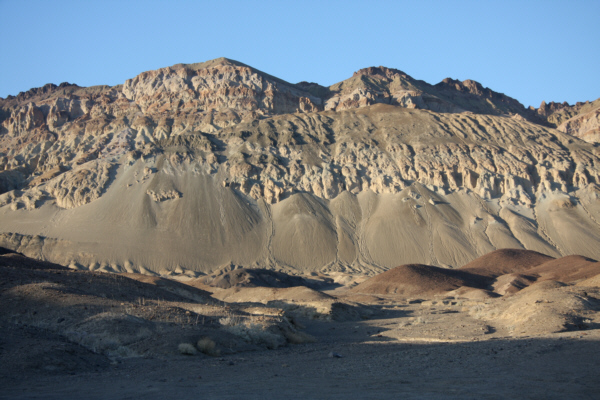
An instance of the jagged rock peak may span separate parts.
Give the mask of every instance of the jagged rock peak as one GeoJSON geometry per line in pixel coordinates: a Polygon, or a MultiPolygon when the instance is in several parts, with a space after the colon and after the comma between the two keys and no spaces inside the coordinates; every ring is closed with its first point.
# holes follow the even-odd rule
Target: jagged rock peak
{"type": "Polygon", "coordinates": [[[209,60],[204,62],[187,64],[185,63],[178,63],[169,68],[174,70],[183,69],[194,71],[198,71],[208,69],[227,67],[233,68],[235,70],[243,71],[256,74],[274,82],[288,86],[297,86],[282,79],[264,72],[244,63],[224,57],[220,57],[215,59],[209,60]]]}
{"type": "MultiPolygon", "coordinates": [[[[535,111],[540,115],[547,117],[554,113],[563,109],[571,107],[571,105],[566,101],[562,103],[555,102],[551,102],[547,103],[544,101],[542,101],[539,108],[535,111]]],[[[578,105],[583,103],[577,103],[578,105]]]]}
{"type": "Polygon", "coordinates": [[[393,68],[389,68],[382,66],[378,67],[370,67],[361,69],[358,71],[354,72],[353,76],[357,76],[364,75],[373,77],[377,77],[381,79],[393,79],[396,75],[401,75],[405,77],[412,78],[402,71],[393,68]]]}
{"type": "Polygon", "coordinates": [[[76,89],[81,87],[76,84],[72,84],[67,82],[64,82],[58,85],[51,83],[46,84],[42,87],[32,88],[25,92],[21,92],[16,96],[8,95],[6,100],[10,100],[15,99],[19,102],[22,102],[31,99],[35,97],[46,96],[51,95],[58,90],[67,89],[76,89]]]}
{"type": "Polygon", "coordinates": [[[177,64],[173,66],[143,73],[125,82],[122,91],[127,100],[134,102],[144,114],[154,114],[166,112],[190,114],[203,117],[198,128],[209,132],[238,123],[243,120],[252,120],[268,116],[288,113],[317,111],[321,109],[322,99],[297,86],[236,61],[225,58],[219,58],[207,62],[192,64],[177,64]]]}
{"type": "Polygon", "coordinates": [[[193,70],[197,70],[209,68],[219,66],[247,67],[248,68],[255,69],[250,66],[241,62],[224,57],[220,57],[215,59],[209,60],[204,62],[187,64],[185,63],[179,63],[172,66],[171,68],[175,69],[182,68],[187,68],[193,70]]]}
{"type": "MultiPolygon", "coordinates": [[[[114,117],[137,112],[159,119],[166,113],[192,116],[199,121],[195,129],[211,132],[246,121],[289,113],[322,111],[326,110],[339,111],[381,103],[408,108],[422,109],[444,113],[468,112],[478,114],[512,116],[545,126],[553,127],[591,142],[598,141],[598,102],[576,103],[573,107],[567,103],[543,102],[538,109],[533,107],[525,108],[518,100],[492,90],[473,80],[460,81],[449,77],[434,85],[414,78],[400,70],[381,66],[373,66],[356,71],[351,77],[329,87],[306,81],[293,84],[232,59],[222,57],[200,63],[180,64],[144,72],[126,81],[123,85],[83,87],[65,82],[59,85],[49,84],[0,100],[0,124],[29,108],[28,102],[40,109],[47,120],[49,112],[56,126],[90,112],[94,106],[89,100],[97,105],[92,116],[103,114],[114,117]],[[567,124],[572,119],[584,114],[587,116],[567,124]],[[73,101],[86,103],[81,106],[73,105],[73,101]],[[73,107],[84,111],[71,112],[73,107]],[[55,114],[67,112],[68,116],[55,114]]],[[[14,133],[14,126],[8,130],[14,133]]]]}
{"type": "Polygon", "coordinates": [[[509,99],[516,102],[516,100],[509,97],[501,93],[496,92],[484,86],[480,83],[476,81],[468,79],[461,82],[461,81],[450,78],[446,78],[439,83],[434,86],[438,88],[443,88],[445,87],[450,88],[462,93],[469,93],[478,96],[482,97],[499,98],[504,98],[509,99]]]}
{"type": "MultiPolygon", "coordinates": [[[[143,72],[134,78],[157,74],[172,74],[179,75],[190,78],[201,73],[201,71],[235,71],[235,75],[249,75],[254,74],[264,79],[288,86],[294,87],[295,85],[284,80],[264,72],[241,62],[223,57],[197,63],[179,63],[171,66],[143,72]]],[[[227,73],[221,76],[223,80],[227,80],[231,78],[227,73]]]]}

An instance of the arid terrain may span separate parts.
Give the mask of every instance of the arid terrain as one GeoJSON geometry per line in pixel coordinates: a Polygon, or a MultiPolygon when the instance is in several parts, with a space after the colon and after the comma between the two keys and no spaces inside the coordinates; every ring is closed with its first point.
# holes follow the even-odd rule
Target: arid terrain
{"type": "Polygon", "coordinates": [[[289,83],[236,61],[222,58],[195,64],[181,64],[146,72],[115,86],[46,85],[0,101],[0,399],[318,398],[597,399],[600,387],[600,102],[542,103],[537,110],[470,80],[445,79],[434,86],[387,67],[369,67],[328,88],[311,82],[289,83]]]}
{"type": "Polygon", "coordinates": [[[284,398],[381,398],[400,396],[404,398],[597,398],[600,327],[600,262],[582,257],[551,258],[528,250],[498,250],[455,270],[419,265],[400,266],[368,279],[340,274],[332,276],[293,276],[266,270],[226,270],[203,279],[189,278],[182,282],[136,274],[117,274],[73,270],[13,253],[0,255],[0,322],[3,334],[0,340],[0,398],[22,399],[107,398],[284,398]]]}

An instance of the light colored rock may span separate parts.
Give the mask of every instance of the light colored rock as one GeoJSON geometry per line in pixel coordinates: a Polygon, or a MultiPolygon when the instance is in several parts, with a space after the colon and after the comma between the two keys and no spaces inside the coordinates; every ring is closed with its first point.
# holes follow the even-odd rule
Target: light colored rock
{"type": "Polygon", "coordinates": [[[307,82],[293,85],[236,62],[222,59],[200,64],[180,65],[144,73],[119,86],[82,88],[72,85],[43,87],[0,102],[3,112],[0,134],[0,232],[47,236],[34,250],[55,261],[109,268],[161,271],[178,265],[190,271],[208,271],[226,264],[321,271],[373,272],[408,262],[442,265],[460,265],[479,255],[500,247],[528,248],[554,255],[572,252],[598,258],[600,149],[575,137],[575,132],[596,130],[597,112],[585,105],[576,110],[549,105],[545,111],[525,110],[513,99],[494,92],[473,81],[445,80],[436,86],[415,80],[398,70],[371,67],[328,89],[307,82]],[[566,133],[529,121],[564,113],[566,133]]]}
{"type": "Polygon", "coordinates": [[[591,111],[577,116],[566,121],[558,127],[559,130],[566,133],[577,137],[590,143],[600,143],[600,103],[598,107],[591,111]]]}
{"type": "Polygon", "coordinates": [[[148,194],[153,201],[158,202],[163,202],[161,201],[176,199],[181,198],[181,193],[175,190],[166,190],[168,191],[162,190],[156,192],[152,190],[148,190],[146,193],[148,194]]]}

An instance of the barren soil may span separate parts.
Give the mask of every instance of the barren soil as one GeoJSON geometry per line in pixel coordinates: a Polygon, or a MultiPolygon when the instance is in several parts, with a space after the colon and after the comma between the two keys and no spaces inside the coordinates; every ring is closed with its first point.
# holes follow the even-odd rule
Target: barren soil
{"type": "Polygon", "coordinates": [[[544,280],[512,294],[501,296],[487,289],[465,288],[426,297],[365,293],[324,279],[322,291],[306,288],[233,287],[226,289],[207,286],[190,279],[190,284],[136,274],[119,275],[70,270],[54,264],[37,262],[15,254],[0,255],[0,330],[0,399],[50,399],[83,398],[93,399],[234,398],[448,398],[452,399],[551,398],[595,399],[600,389],[599,369],[600,359],[600,291],[589,279],[587,287],[544,280]],[[178,352],[179,343],[191,343],[206,336],[215,341],[215,351],[185,355],[178,352]]]}

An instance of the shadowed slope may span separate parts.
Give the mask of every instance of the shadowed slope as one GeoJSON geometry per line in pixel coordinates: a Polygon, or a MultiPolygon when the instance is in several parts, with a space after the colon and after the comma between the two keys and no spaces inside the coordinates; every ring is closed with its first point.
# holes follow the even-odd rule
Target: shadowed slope
{"type": "Polygon", "coordinates": [[[263,269],[252,269],[240,268],[215,276],[211,276],[201,279],[202,282],[211,286],[226,289],[233,287],[264,287],[283,288],[308,285],[306,280],[300,277],[293,276],[280,272],[263,269]]]}

